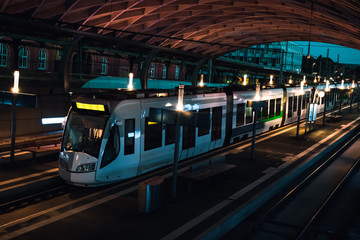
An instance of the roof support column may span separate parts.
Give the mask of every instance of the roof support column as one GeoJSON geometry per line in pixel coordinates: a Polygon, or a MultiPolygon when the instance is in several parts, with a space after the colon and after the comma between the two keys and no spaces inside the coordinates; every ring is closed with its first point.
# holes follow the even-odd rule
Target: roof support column
{"type": "Polygon", "coordinates": [[[13,42],[12,47],[14,55],[12,56],[14,56],[12,60],[11,66],[13,70],[13,71],[18,70],[19,70],[19,55],[20,39],[13,39],[13,42]]]}
{"type": "Polygon", "coordinates": [[[191,80],[192,84],[192,86],[196,87],[197,85],[198,74],[200,70],[200,69],[204,63],[207,59],[205,58],[200,59],[198,62],[197,62],[193,71],[191,80]]]}
{"type": "Polygon", "coordinates": [[[208,73],[208,82],[211,83],[213,82],[213,60],[211,57],[208,61],[208,71],[207,69],[208,73]]]}
{"type": "Polygon", "coordinates": [[[160,51],[156,49],[152,49],[145,59],[141,69],[139,79],[140,77],[141,88],[145,90],[146,89],[148,88],[147,82],[148,78],[148,69],[152,60],[154,57],[154,56],[160,51]]]}
{"type": "Polygon", "coordinates": [[[185,62],[182,58],[181,61],[179,72],[179,77],[180,81],[185,81],[185,79],[184,68],[185,62]]]}
{"type": "Polygon", "coordinates": [[[69,92],[69,66],[71,57],[71,53],[73,52],[75,46],[81,41],[83,37],[81,36],[74,36],[73,40],[69,42],[67,44],[63,46],[63,55],[60,64],[59,75],[60,73],[60,78],[63,78],[64,86],[64,92],[69,92]]]}

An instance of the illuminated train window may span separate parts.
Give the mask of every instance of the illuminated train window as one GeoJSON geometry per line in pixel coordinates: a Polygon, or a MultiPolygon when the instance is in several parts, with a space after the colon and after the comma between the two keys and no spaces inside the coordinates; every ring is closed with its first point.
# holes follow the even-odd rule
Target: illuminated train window
{"type": "Polygon", "coordinates": [[[267,99],[266,102],[265,107],[262,108],[261,115],[261,120],[266,120],[268,118],[269,114],[268,115],[269,110],[268,103],[269,105],[269,101],[267,99]]]}
{"type": "Polygon", "coordinates": [[[176,125],[170,125],[166,124],[165,127],[165,145],[174,144],[175,142],[176,125]]]}
{"type": "MultiPolygon", "coordinates": [[[[196,128],[194,127],[187,126],[183,126],[183,136],[182,149],[187,149],[195,146],[195,138],[196,128]]],[[[190,112],[194,112],[196,111],[192,111],[190,112]]]]}
{"type": "Polygon", "coordinates": [[[275,99],[271,99],[270,102],[270,103],[269,118],[273,118],[275,115],[275,99]]]}
{"type": "Polygon", "coordinates": [[[245,103],[240,103],[242,104],[237,104],[236,119],[236,127],[237,127],[241,126],[245,124],[244,118],[245,114],[245,103]]]}
{"type": "MultiPolygon", "coordinates": [[[[209,134],[210,130],[207,128],[198,128],[198,137],[201,136],[203,136],[209,134]]],[[[200,109],[199,112],[202,113],[210,114],[210,109],[208,108],[206,109],[200,109]]]]}
{"type": "Polygon", "coordinates": [[[276,101],[276,116],[280,116],[281,114],[281,98],[277,98],[276,101]]]}
{"type": "Polygon", "coordinates": [[[246,124],[252,123],[253,121],[253,114],[252,107],[247,106],[246,109],[246,119],[245,117],[246,121],[246,124]]]}
{"type": "Polygon", "coordinates": [[[100,168],[102,168],[110,163],[115,160],[120,150],[120,139],[118,127],[119,126],[115,125],[110,129],[110,135],[106,144],[100,168]]]}
{"type": "Polygon", "coordinates": [[[287,116],[288,118],[292,117],[292,111],[293,97],[289,97],[288,100],[288,111],[287,116]]]}
{"type": "Polygon", "coordinates": [[[216,107],[212,109],[212,123],[211,138],[212,142],[214,140],[220,139],[221,138],[221,134],[222,116],[222,107],[216,107]]]}
{"type": "Polygon", "coordinates": [[[124,155],[133,154],[134,152],[134,148],[135,130],[135,119],[126,119],[125,122],[125,133],[124,140],[125,138],[124,149],[124,155]]]}
{"type": "Polygon", "coordinates": [[[297,111],[297,107],[298,103],[297,104],[298,97],[296,96],[294,96],[293,110],[293,112],[296,112],[297,111]]]}
{"type": "Polygon", "coordinates": [[[162,145],[162,124],[157,122],[149,122],[147,117],[145,120],[145,147],[144,145],[145,151],[148,150],[163,146],[162,145]]]}
{"type": "Polygon", "coordinates": [[[302,96],[302,109],[303,111],[306,107],[306,104],[307,98],[304,94],[304,96],[302,96]]]}

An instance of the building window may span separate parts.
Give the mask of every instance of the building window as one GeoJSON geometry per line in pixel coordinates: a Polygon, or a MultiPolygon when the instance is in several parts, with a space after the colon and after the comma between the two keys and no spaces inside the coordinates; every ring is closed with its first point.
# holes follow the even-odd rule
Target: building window
{"type": "Polygon", "coordinates": [[[63,51],[61,50],[56,50],[55,57],[56,60],[61,60],[62,59],[63,51]]]}
{"type": "Polygon", "coordinates": [[[6,67],[7,65],[8,49],[9,48],[5,45],[0,43],[0,66],[2,67],[6,67]]]}
{"type": "Polygon", "coordinates": [[[165,79],[167,74],[167,66],[165,65],[163,65],[162,74],[162,78],[165,79]]]}
{"type": "Polygon", "coordinates": [[[46,68],[47,53],[45,49],[40,49],[39,54],[39,65],[38,69],[41,70],[45,70],[46,68]]]}
{"type": "Polygon", "coordinates": [[[151,63],[150,73],[150,77],[153,78],[155,77],[155,63],[151,63]]]}
{"type": "Polygon", "coordinates": [[[107,74],[107,67],[108,61],[106,57],[103,57],[101,63],[101,74],[107,74]]]}
{"type": "Polygon", "coordinates": [[[21,46],[19,52],[19,68],[24,68],[24,69],[28,68],[28,62],[29,52],[27,48],[21,46]]]}
{"type": "Polygon", "coordinates": [[[179,79],[179,67],[180,66],[176,65],[175,70],[175,79],[179,79]]]}

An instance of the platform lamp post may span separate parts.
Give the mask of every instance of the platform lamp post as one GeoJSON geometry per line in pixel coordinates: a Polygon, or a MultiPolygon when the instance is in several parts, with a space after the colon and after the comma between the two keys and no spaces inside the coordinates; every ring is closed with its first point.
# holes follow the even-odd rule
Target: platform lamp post
{"type": "Polygon", "coordinates": [[[354,80],[352,82],[350,93],[350,106],[349,111],[351,114],[352,110],[353,98],[355,85],[354,80]]]}
{"type": "Polygon", "coordinates": [[[252,132],[252,144],[251,149],[250,160],[254,160],[253,159],[255,148],[256,130],[256,125],[258,117],[258,113],[260,109],[266,106],[267,102],[263,100],[259,100],[261,99],[260,94],[260,84],[257,84],[256,89],[256,93],[255,97],[253,101],[249,101],[248,100],[247,105],[252,108],[252,112],[254,113],[253,127],[252,132]]]}
{"type": "Polygon", "coordinates": [[[12,89],[11,89],[13,94],[12,95],[12,111],[11,130],[11,138],[10,157],[10,165],[14,165],[15,145],[16,125],[16,101],[17,95],[19,92],[19,71],[17,70],[15,71],[14,72],[14,85],[12,89]]]}
{"type": "Polygon", "coordinates": [[[129,85],[128,83],[127,88],[130,92],[131,91],[134,89],[133,82],[133,74],[131,71],[129,74],[129,85]]]}
{"type": "MultiPolygon", "coordinates": [[[[298,103],[297,110],[297,123],[296,138],[298,138],[299,134],[300,125],[301,111],[301,103],[300,99],[296,102],[298,103]]],[[[299,92],[299,96],[303,96],[304,95],[304,91],[303,89],[305,81],[305,77],[304,75],[304,79],[301,83],[299,92]]]]}
{"type": "Polygon", "coordinates": [[[178,94],[178,101],[176,109],[176,122],[175,128],[176,130],[175,135],[175,139],[174,160],[173,168],[172,185],[172,198],[175,199],[176,197],[177,177],[178,164],[180,157],[179,155],[180,151],[180,145],[181,131],[180,125],[181,113],[184,109],[183,103],[184,89],[184,85],[179,85],[178,94]]]}
{"type": "Polygon", "coordinates": [[[326,116],[326,110],[327,100],[328,94],[330,91],[329,85],[329,81],[327,79],[326,83],[326,87],[324,91],[324,103],[323,118],[323,126],[325,126],[326,116]]]}

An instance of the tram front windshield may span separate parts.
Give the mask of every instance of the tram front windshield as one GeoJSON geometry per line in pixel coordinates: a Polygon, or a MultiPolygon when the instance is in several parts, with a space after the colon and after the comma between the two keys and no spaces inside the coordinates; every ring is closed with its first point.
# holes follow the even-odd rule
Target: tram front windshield
{"type": "Polygon", "coordinates": [[[89,154],[95,157],[98,157],[100,148],[101,140],[103,132],[106,122],[106,117],[97,116],[83,115],[74,111],[71,111],[70,115],[69,115],[65,129],[64,137],[62,145],[62,151],[71,151],[84,152],[89,154]]]}

